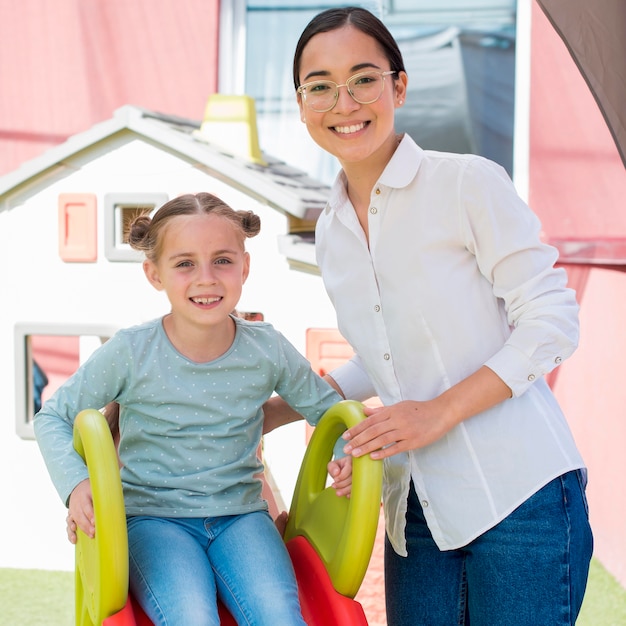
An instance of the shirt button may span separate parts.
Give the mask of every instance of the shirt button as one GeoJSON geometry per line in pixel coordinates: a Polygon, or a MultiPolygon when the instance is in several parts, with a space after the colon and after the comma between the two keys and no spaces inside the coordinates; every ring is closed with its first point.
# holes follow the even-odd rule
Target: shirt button
{"type": "Polygon", "coordinates": [[[381,191],[380,192],[380,188],[376,188],[375,193],[377,194],[375,195],[380,195],[381,191]]]}
{"type": "Polygon", "coordinates": [[[370,209],[370,213],[372,214],[376,214],[377,212],[377,208],[375,207],[371,207],[370,209]]]}
{"type": "Polygon", "coordinates": [[[385,353],[384,356],[384,360],[388,361],[391,358],[389,353],[385,353]]]}
{"type": "Polygon", "coordinates": [[[534,374],[530,374],[528,377],[528,381],[532,382],[533,381],[535,380],[535,376],[534,374]]]}
{"type": "Polygon", "coordinates": [[[374,311],[376,312],[380,312],[381,308],[380,305],[375,305],[374,307],[374,311]]]}
{"type": "Polygon", "coordinates": [[[562,357],[558,356],[554,360],[556,364],[560,364],[562,361],[562,357]]]}
{"type": "Polygon", "coordinates": [[[422,508],[428,508],[429,504],[430,503],[426,500],[422,500],[421,503],[422,508]]]}

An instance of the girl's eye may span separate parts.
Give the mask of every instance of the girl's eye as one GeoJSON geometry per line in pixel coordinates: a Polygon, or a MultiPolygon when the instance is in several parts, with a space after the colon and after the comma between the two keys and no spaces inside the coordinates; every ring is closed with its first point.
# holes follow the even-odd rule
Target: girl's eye
{"type": "Polygon", "coordinates": [[[193,264],[189,261],[182,261],[175,266],[183,268],[186,267],[191,267],[192,265],[193,264]]]}
{"type": "Polygon", "coordinates": [[[216,264],[230,264],[231,262],[231,260],[226,258],[221,258],[216,260],[216,264]]]}

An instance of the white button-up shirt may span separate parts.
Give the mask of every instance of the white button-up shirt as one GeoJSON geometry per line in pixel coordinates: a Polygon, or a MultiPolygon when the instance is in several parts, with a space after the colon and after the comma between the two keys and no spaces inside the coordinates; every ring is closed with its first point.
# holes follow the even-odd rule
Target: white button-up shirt
{"type": "Polygon", "coordinates": [[[518,195],[503,168],[481,157],[423,151],[406,135],[373,189],[368,213],[369,245],[348,197],[344,173],[340,172],[316,230],[317,259],[329,295],[336,309],[339,329],[357,354],[350,362],[330,373],[348,398],[364,399],[377,394],[386,406],[405,400],[427,400],[436,397],[486,364],[511,388],[514,397],[461,423],[434,444],[385,459],[383,493],[387,532],[396,552],[406,555],[404,528],[409,479],[413,481],[433,538],[441,550],[463,546],[499,522],[547,482],[567,471],[584,466],[565,419],[543,376],[574,352],[578,339],[578,307],[574,292],[566,287],[566,271],[554,268],[557,250],[540,242],[540,222],[518,195]]]}

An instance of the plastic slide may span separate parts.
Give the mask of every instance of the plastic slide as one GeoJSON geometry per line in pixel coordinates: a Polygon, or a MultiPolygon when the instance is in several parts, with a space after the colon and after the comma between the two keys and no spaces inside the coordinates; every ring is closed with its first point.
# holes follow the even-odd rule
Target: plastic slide
{"type": "MultiPolygon", "coordinates": [[[[362,404],[344,400],[328,410],[317,425],[306,451],[297,481],[285,534],[285,541],[295,569],[303,615],[308,626],[368,626],[361,604],[354,599],[365,575],[373,548],[379,516],[382,485],[382,463],[366,456],[353,460],[353,481],[351,498],[338,498],[331,487],[326,487],[327,477],[326,465],[332,457],[334,444],[343,431],[363,420],[362,404]]],[[[76,626],[153,626],[151,622],[128,593],[128,547],[124,506],[117,454],[107,422],[99,411],[90,409],[81,412],[76,418],[74,430],[74,446],[87,463],[92,487],[96,532],[93,540],[79,530],[76,548],[76,626]]],[[[237,626],[231,615],[220,605],[221,626],[237,626]]]]}

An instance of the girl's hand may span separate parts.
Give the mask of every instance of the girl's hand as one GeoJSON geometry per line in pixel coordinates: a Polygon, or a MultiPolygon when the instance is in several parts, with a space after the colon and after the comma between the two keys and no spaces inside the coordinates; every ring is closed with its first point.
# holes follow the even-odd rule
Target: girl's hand
{"type": "Polygon", "coordinates": [[[352,460],[351,456],[345,456],[337,459],[328,463],[328,472],[333,479],[332,487],[336,490],[336,495],[350,497],[351,493],[352,475],[352,460]]]}
{"type": "Polygon", "coordinates": [[[281,536],[283,538],[285,533],[286,527],[288,520],[288,515],[287,511],[283,511],[273,520],[281,536]]]}
{"type": "Polygon", "coordinates": [[[69,504],[68,515],[66,519],[68,540],[74,545],[77,541],[77,529],[80,528],[88,537],[93,538],[95,535],[95,523],[92,496],[91,488],[89,479],[85,479],[76,486],[72,492],[69,499],[69,504]]]}
{"type": "Polygon", "coordinates": [[[77,544],[77,537],[76,530],[77,532],[77,527],[71,516],[68,509],[68,514],[66,518],[66,531],[68,539],[72,544],[77,544]]]}

